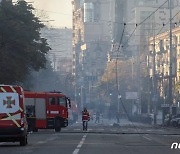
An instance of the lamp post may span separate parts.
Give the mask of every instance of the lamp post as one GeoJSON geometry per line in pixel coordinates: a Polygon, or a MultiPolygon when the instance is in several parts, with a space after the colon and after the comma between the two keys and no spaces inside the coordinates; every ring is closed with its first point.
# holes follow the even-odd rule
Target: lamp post
{"type": "Polygon", "coordinates": [[[117,113],[120,113],[120,107],[121,97],[122,97],[119,93],[118,95],[118,106],[117,113]]]}
{"type": "Polygon", "coordinates": [[[172,97],[172,54],[173,56],[172,49],[172,19],[171,21],[172,17],[172,0],[169,0],[169,4],[170,14],[170,58],[169,73],[169,103],[170,105],[173,104],[172,97]]]}

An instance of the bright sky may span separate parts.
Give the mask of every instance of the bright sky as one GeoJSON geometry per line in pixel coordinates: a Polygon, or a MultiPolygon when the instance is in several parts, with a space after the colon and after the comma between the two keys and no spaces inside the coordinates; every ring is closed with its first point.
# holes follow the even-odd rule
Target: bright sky
{"type": "Polygon", "coordinates": [[[66,27],[71,28],[72,26],[72,7],[71,0],[25,0],[28,2],[34,2],[32,3],[35,8],[39,10],[44,10],[45,14],[50,18],[44,20],[55,20],[48,23],[51,25],[57,27],[66,27]]]}

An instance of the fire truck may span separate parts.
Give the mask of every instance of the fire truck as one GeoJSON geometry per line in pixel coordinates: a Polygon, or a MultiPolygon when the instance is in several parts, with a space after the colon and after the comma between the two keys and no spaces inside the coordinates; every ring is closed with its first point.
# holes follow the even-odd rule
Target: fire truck
{"type": "Polygon", "coordinates": [[[6,85],[0,85],[0,142],[20,142],[21,147],[22,146],[25,146],[27,143],[27,133],[28,127],[26,119],[26,115],[24,103],[24,98],[23,91],[22,87],[18,86],[6,85]]]}
{"type": "Polygon", "coordinates": [[[61,92],[34,92],[26,91],[24,92],[25,100],[25,104],[27,112],[27,118],[29,131],[32,131],[37,132],[39,128],[40,129],[55,129],[56,132],[60,132],[62,127],[67,127],[68,125],[68,108],[72,107],[71,106],[71,103],[69,98],[61,92]]]}

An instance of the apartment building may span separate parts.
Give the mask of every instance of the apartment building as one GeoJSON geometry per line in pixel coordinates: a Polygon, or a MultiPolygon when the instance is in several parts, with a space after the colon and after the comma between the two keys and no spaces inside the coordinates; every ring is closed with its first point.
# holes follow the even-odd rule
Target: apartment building
{"type": "MultiPolygon", "coordinates": [[[[155,77],[157,80],[157,85],[158,91],[161,97],[166,101],[168,97],[168,87],[169,77],[170,57],[170,42],[169,31],[167,31],[165,32],[150,38],[149,41],[149,51],[150,59],[149,57],[150,66],[149,64],[150,75],[152,78],[153,74],[153,53],[155,50],[155,77]],[[154,45],[154,41],[155,43],[155,48],[154,45]]],[[[180,81],[180,36],[180,27],[177,27],[172,30],[172,58],[172,71],[173,83],[173,87],[175,87],[175,84],[180,81]]],[[[174,96],[175,98],[175,94],[173,89],[174,96]]]]}
{"type": "MultiPolygon", "coordinates": [[[[102,75],[105,69],[107,60],[107,52],[111,50],[111,43],[114,36],[115,18],[115,9],[116,0],[72,0],[73,10],[73,41],[72,39],[73,45],[73,74],[75,78],[76,86],[78,87],[82,86],[87,88],[93,86],[98,80],[102,75]]],[[[88,92],[84,92],[86,93],[87,103],[89,99],[88,96],[88,92]]]]}
{"type": "MultiPolygon", "coordinates": [[[[130,35],[135,29],[135,31],[133,35],[129,41],[130,50],[132,50],[136,49],[137,52],[139,49],[141,53],[144,52],[148,53],[148,48],[147,44],[148,40],[148,37],[158,34],[161,29],[161,32],[167,31],[169,29],[169,25],[164,26],[164,24],[168,23],[169,19],[169,3],[164,0],[134,0],[134,3],[130,0],[127,3],[129,10],[127,13],[127,17],[129,26],[128,25],[127,29],[130,35]],[[155,11],[157,12],[153,14],[154,15],[150,15],[155,11]],[[142,25],[137,25],[140,24],[142,25]]],[[[173,1],[172,7],[173,5],[172,14],[173,16],[178,12],[180,8],[179,3],[178,1],[173,1]]],[[[175,22],[177,17],[173,19],[175,22]]],[[[136,51],[135,53],[136,56],[136,51]]]]}
{"type": "MultiPolygon", "coordinates": [[[[68,67],[69,65],[69,61],[72,61],[72,30],[73,29],[64,27],[60,28],[52,28],[46,27],[41,30],[41,35],[45,37],[46,38],[48,43],[51,48],[50,52],[48,53],[48,57],[49,57],[53,65],[54,70],[57,71],[62,71],[62,65],[67,65],[64,62],[67,62],[68,64],[67,63],[68,67]]],[[[71,71],[72,67],[71,68],[71,69],[68,68],[67,70],[71,71]]]]}

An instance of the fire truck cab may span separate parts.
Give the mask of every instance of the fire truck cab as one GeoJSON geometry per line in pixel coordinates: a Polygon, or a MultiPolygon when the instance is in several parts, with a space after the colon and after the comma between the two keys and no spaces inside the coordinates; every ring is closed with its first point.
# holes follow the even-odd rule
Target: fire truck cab
{"type": "Polygon", "coordinates": [[[25,111],[24,100],[23,89],[19,86],[4,85],[0,85],[0,142],[16,142],[16,141],[20,142],[21,147],[22,146],[25,146],[27,143],[27,131],[28,127],[26,119],[26,115],[25,111]]]}
{"type": "Polygon", "coordinates": [[[70,106],[70,99],[68,98],[63,94],[59,92],[34,92],[26,91],[24,92],[25,98],[25,104],[27,112],[27,119],[28,123],[29,131],[33,131],[35,132],[39,130],[37,129],[55,129],[56,132],[62,131],[61,130],[62,127],[67,127],[68,125],[68,109],[70,106]]]}

